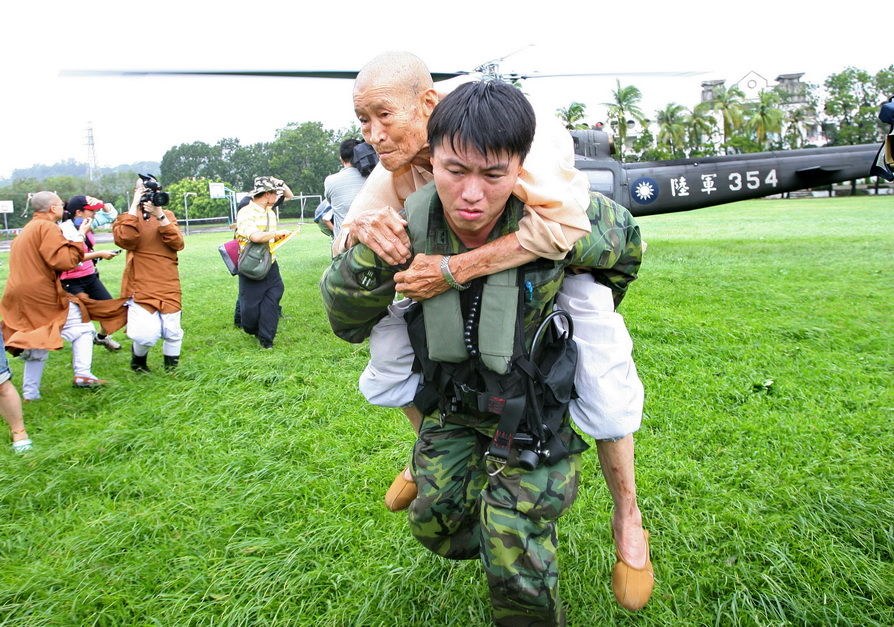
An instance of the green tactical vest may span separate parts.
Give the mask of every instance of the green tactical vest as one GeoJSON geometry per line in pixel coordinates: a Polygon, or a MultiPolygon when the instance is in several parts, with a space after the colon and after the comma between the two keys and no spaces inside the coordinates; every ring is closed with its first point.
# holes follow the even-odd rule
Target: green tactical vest
{"type": "MultiPolygon", "coordinates": [[[[524,290],[531,285],[519,285],[519,268],[512,268],[488,276],[482,290],[481,305],[477,337],[477,344],[482,364],[496,374],[505,374],[509,372],[516,346],[517,319],[521,312],[519,290],[524,290]]],[[[450,289],[422,303],[429,359],[439,362],[458,363],[468,360],[470,356],[464,341],[464,324],[459,291],[450,289]]],[[[433,255],[455,254],[450,245],[450,238],[442,207],[433,183],[429,184],[409,198],[405,206],[410,237],[415,251],[433,255]]],[[[560,264],[549,263],[547,269],[540,263],[538,275],[545,269],[549,280],[553,280],[564,271],[560,264]]],[[[512,195],[505,211],[522,215],[522,202],[512,195]]],[[[522,275],[527,276],[523,270],[528,266],[522,266],[522,275]]]]}
{"type": "MultiPolygon", "coordinates": [[[[467,293],[471,310],[477,295],[471,291],[481,286],[480,314],[477,332],[477,358],[469,352],[463,339],[466,329],[459,290],[451,289],[412,308],[406,314],[409,335],[424,382],[414,400],[424,415],[440,407],[441,416],[469,413],[479,417],[491,415],[496,422],[492,440],[486,451],[488,462],[509,463],[511,450],[535,450],[544,464],[551,465],[569,454],[584,451],[588,447],[572,430],[562,428],[569,402],[574,396],[574,376],[577,360],[577,346],[567,333],[561,336],[550,331],[554,328],[549,316],[539,314],[551,311],[551,304],[564,273],[564,263],[549,261],[536,261],[527,265],[488,276],[483,286],[480,279],[467,293]],[[526,314],[552,338],[538,345],[537,357],[528,355],[525,321],[526,314]]],[[[433,255],[454,253],[448,228],[434,186],[430,184],[409,198],[405,206],[411,241],[415,251],[433,255]]],[[[511,197],[502,220],[504,233],[524,214],[519,199],[511,197]]]]}

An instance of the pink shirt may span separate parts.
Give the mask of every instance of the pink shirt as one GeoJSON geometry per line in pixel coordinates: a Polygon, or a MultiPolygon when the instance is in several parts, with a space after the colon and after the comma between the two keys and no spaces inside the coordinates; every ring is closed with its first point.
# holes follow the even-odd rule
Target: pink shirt
{"type": "MultiPolygon", "coordinates": [[[[83,260],[79,265],[72,269],[64,272],[60,276],[60,280],[67,280],[79,278],[93,274],[96,272],[94,260],[83,260]]],[[[88,253],[90,249],[87,244],[89,241],[90,247],[95,246],[95,241],[92,232],[86,234],[86,241],[82,244],[84,253],[88,253]]]]}

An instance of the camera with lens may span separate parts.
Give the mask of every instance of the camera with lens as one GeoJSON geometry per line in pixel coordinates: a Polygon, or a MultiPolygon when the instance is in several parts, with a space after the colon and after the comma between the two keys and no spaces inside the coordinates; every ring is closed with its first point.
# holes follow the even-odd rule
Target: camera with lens
{"type": "Polygon", "coordinates": [[[146,190],[140,198],[140,203],[148,202],[156,206],[164,206],[169,204],[170,200],[169,194],[163,191],[161,186],[153,175],[149,175],[139,174],[140,177],[146,190]]]}
{"type": "Polygon", "coordinates": [[[517,463],[522,469],[530,471],[536,469],[542,461],[548,464],[550,454],[549,450],[543,448],[539,439],[532,435],[524,433],[516,433],[513,439],[513,443],[517,449],[517,463]]]}

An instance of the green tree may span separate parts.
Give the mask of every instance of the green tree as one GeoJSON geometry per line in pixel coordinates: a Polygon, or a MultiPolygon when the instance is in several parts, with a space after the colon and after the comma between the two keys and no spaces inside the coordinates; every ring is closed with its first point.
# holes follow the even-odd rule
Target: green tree
{"type": "Polygon", "coordinates": [[[162,181],[176,181],[186,178],[203,176],[210,168],[210,164],[213,159],[214,148],[202,141],[197,141],[189,144],[182,144],[169,149],[162,158],[160,166],[160,176],[162,181]]]}
{"type": "Polygon", "coordinates": [[[699,103],[688,112],[687,122],[687,151],[690,157],[699,156],[708,156],[716,154],[716,148],[712,139],[717,125],[715,118],[710,112],[710,106],[706,103],[699,103]]]}
{"type": "Polygon", "coordinates": [[[138,177],[137,172],[121,171],[104,173],[95,184],[95,192],[92,192],[93,195],[107,202],[113,203],[116,208],[120,211],[127,209],[135,182],[138,177]]]}
{"type": "Polygon", "coordinates": [[[232,185],[224,181],[201,178],[185,178],[164,187],[169,194],[171,201],[168,207],[179,219],[185,219],[187,206],[190,220],[201,218],[217,217],[230,215],[230,207],[228,199],[211,199],[209,193],[209,182],[223,182],[228,188],[233,189],[232,185]]]}
{"type": "Polygon", "coordinates": [[[95,190],[87,189],[87,182],[85,179],[72,176],[62,175],[64,176],[53,176],[45,179],[41,184],[41,189],[52,191],[59,195],[64,200],[76,195],[89,193],[95,190]]]}
{"type": "Polygon", "coordinates": [[[270,168],[270,143],[257,143],[249,146],[239,146],[231,152],[227,175],[220,178],[231,181],[235,190],[246,191],[251,188],[255,177],[269,174],[270,168]]]}
{"type": "Polygon", "coordinates": [[[590,128],[587,124],[582,122],[586,114],[586,105],[582,103],[574,101],[564,108],[559,108],[555,111],[557,116],[568,130],[583,129],[590,128]]]}
{"type": "MultiPolygon", "coordinates": [[[[643,161],[655,160],[668,157],[655,157],[655,140],[654,136],[649,128],[648,120],[643,120],[640,124],[640,133],[632,142],[632,149],[635,154],[632,160],[643,161]]],[[[628,159],[632,158],[628,155],[628,159]]]]}
{"type": "Polygon", "coordinates": [[[824,110],[831,123],[825,126],[831,145],[847,145],[876,142],[879,134],[879,126],[877,122],[878,107],[883,99],[872,76],[867,72],[853,67],[849,67],[841,72],[829,76],[824,83],[827,93],[824,110]]]}
{"type": "Polygon", "coordinates": [[[799,149],[804,147],[805,141],[805,127],[815,119],[815,110],[812,110],[809,106],[805,105],[789,110],[785,116],[785,129],[783,133],[784,144],[790,149],[799,149]]]}
{"type": "Polygon", "coordinates": [[[727,147],[737,154],[740,153],[747,153],[760,152],[762,147],[758,144],[754,135],[743,133],[736,133],[727,143],[727,147]]]}
{"type": "Polygon", "coordinates": [[[769,137],[781,133],[784,113],[778,106],[780,102],[779,96],[771,90],[761,90],[758,101],[749,107],[749,117],[746,125],[748,130],[754,133],[757,143],[761,150],[769,150],[769,137]]]}
{"type": "Polygon", "coordinates": [[[303,123],[292,123],[277,131],[277,137],[270,145],[270,174],[282,179],[289,185],[295,195],[322,194],[324,178],[339,169],[338,148],[335,132],[324,128],[320,122],[307,122],[303,123]]]}
{"type": "Polygon", "coordinates": [[[339,144],[346,139],[350,138],[359,140],[362,139],[362,133],[358,124],[355,122],[350,126],[339,130],[336,134],[336,144],[339,144]]]}
{"type": "Polygon", "coordinates": [[[14,204],[14,213],[7,214],[7,224],[9,228],[19,228],[25,224],[30,218],[32,213],[27,205],[27,201],[29,194],[46,189],[38,179],[32,177],[15,179],[11,184],[0,189],[0,200],[11,200],[14,204]]]}
{"type": "Polygon", "coordinates": [[[685,107],[676,103],[668,103],[664,109],[656,112],[656,120],[658,127],[657,143],[659,148],[666,148],[674,158],[680,158],[685,156],[684,148],[687,125],[687,117],[685,107]]]}
{"type": "Polygon", "coordinates": [[[894,97],[894,65],[891,65],[886,68],[884,68],[877,72],[873,79],[875,86],[879,93],[882,100],[886,100],[889,98],[894,97]]]}
{"type": "Polygon", "coordinates": [[[642,123],[645,117],[639,106],[642,96],[641,91],[635,86],[621,86],[618,79],[617,89],[612,92],[613,102],[601,103],[608,108],[608,114],[617,132],[620,139],[618,148],[619,152],[619,157],[623,158],[627,134],[627,121],[631,119],[642,123]]]}
{"type": "Polygon", "coordinates": [[[735,131],[739,129],[742,123],[745,94],[739,88],[734,86],[729,88],[723,86],[719,86],[714,89],[714,99],[706,103],[709,108],[721,112],[723,123],[723,142],[725,146],[731,146],[730,141],[735,131]]]}

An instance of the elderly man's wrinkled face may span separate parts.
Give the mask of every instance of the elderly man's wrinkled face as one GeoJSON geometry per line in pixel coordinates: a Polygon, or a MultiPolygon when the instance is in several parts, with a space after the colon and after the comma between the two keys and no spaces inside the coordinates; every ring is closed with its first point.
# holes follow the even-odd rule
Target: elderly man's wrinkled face
{"type": "Polygon", "coordinates": [[[65,203],[58,196],[54,196],[49,209],[48,213],[53,216],[54,220],[59,221],[63,216],[65,203]]]}
{"type": "Polygon", "coordinates": [[[485,239],[502,213],[516,183],[521,170],[521,158],[517,155],[490,155],[486,157],[474,149],[451,145],[447,140],[433,148],[432,160],[434,179],[437,191],[442,203],[445,218],[452,229],[467,245],[480,245],[483,241],[473,241],[485,239]]]}
{"type": "Polygon", "coordinates": [[[392,172],[399,170],[413,162],[426,145],[427,141],[426,125],[434,105],[423,95],[415,95],[392,85],[382,85],[372,86],[359,82],[355,87],[353,96],[355,112],[360,123],[363,137],[376,151],[384,168],[392,172]]]}

